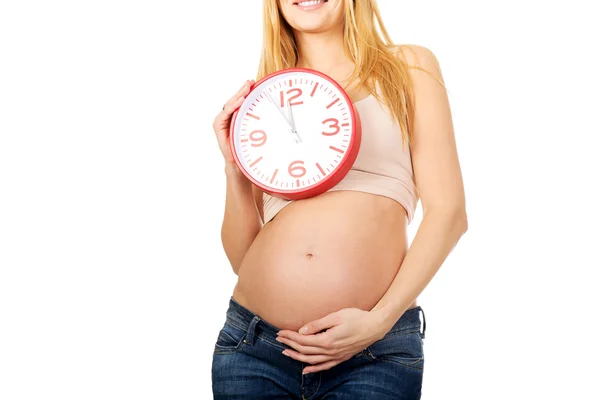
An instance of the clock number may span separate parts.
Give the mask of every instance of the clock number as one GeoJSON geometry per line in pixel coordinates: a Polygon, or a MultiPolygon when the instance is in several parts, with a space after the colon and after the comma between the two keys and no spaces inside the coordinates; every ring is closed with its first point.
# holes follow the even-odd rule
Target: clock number
{"type": "Polygon", "coordinates": [[[252,142],[254,142],[250,145],[254,147],[259,147],[265,144],[267,137],[266,133],[264,131],[260,130],[255,130],[250,133],[249,137],[252,142]]]}
{"type": "MultiPolygon", "coordinates": [[[[302,95],[302,90],[298,88],[292,88],[285,92],[288,95],[295,93],[295,95],[294,95],[289,98],[290,104],[290,106],[298,105],[303,104],[303,101],[297,101],[295,102],[293,101],[302,95]]],[[[280,91],[280,95],[281,107],[285,107],[286,104],[285,101],[284,91],[280,91]]]]}
{"type": "Polygon", "coordinates": [[[329,132],[323,131],[322,134],[326,136],[331,136],[335,135],[340,132],[339,120],[335,118],[327,118],[329,119],[325,119],[322,123],[324,124],[328,123],[332,123],[327,127],[329,128],[333,128],[334,130],[333,132],[329,132]]]}
{"type": "Polygon", "coordinates": [[[295,178],[299,178],[303,177],[306,173],[306,169],[301,165],[296,165],[299,164],[304,164],[304,161],[298,160],[297,161],[293,161],[288,167],[288,171],[291,176],[295,178]]]}

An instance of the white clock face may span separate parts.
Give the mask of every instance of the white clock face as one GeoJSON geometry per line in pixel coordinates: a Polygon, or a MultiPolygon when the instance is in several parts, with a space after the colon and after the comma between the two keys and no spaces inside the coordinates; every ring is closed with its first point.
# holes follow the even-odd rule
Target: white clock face
{"type": "Polygon", "coordinates": [[[280,192],[306,190],[321,183],[337,171],[349,156],[349,150],[354,146],[355,124],[359,123],[354,117],[352,105],[346,95],[338,86],[322,76],[308,72],[294,71],[278,74],[262,82],[252,90],[240,108],[233,127],[234,150],[243,169],[260,185],[280,192]]]}

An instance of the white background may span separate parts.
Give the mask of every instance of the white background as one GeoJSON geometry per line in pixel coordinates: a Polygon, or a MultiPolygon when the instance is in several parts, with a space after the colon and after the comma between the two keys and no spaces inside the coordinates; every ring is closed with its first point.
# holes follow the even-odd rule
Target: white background
{"type": "MultiPolygon", "coordinates": [[[[247,79],[255,77],[261,43],[261,6],[259,1],[2,1],[0,4],[0,399],[210,399],[211,354],[236,279],[225,257],[219,235],[225,195],[223,162],[210,124],[223,103],[247,79]]],[[[470,228],[419,300],[427,316],[425,399],[598,399],[598,310],[598,178],[599,94],[598,27],[591,2],[380,1],[383,17],[395,42],[425,45],[437,55],[448,86],[467,197],[470,228]]],[[[412,238],[421,219],[420,209],[410,229],[412,238]]]]}

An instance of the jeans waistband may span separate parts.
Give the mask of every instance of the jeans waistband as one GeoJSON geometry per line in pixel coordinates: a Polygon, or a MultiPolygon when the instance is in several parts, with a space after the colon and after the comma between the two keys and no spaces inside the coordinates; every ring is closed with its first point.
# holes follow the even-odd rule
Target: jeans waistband
{"type": "Polygon", "coordinates": [[[226,316],[227,320],[235,325],[237,325],[245,330],[253,329],[251,330],[258,330],[258,327],[263,332],[273,337],[276,337],[278,332],[281,328],[275,326],[265,321],[258,315],[240,304],[232,297],[230,297],[229,306],[226,312],[226,316]]]}
{"type": "MultiPolygon", "coordinates": [[[[259,330],[272,337],[276,337],[279,330],[281,329],[265,321],[258,315],[240,304],[230,296],[229,306],[226,312],[226,318],[232,323],[240,328],[251,332],[253,336],[259,330]]],[[[389,334],[411,331],[419,331],[422,337],[425,337],[426,324],[424,312],[420,305],[407,310],[394,324],[387,334],[389,334]],[[420,313],[423,316],[421,325],[420,313]]]]}

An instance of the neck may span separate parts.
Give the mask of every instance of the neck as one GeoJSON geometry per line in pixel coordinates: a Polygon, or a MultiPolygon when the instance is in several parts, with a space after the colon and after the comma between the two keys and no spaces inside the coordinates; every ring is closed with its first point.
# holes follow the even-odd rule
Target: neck
{"type": "Polygon", "coordinates": [[[344,50],[343,31],[341,30],[315,33],[295,32],[295,37],[299,55],[297,64],[296,66],[300,68],[308,68],[316,70],[336,78],[345,78],[352,72],[353,64],[351,60],[346,55],[344,50]]]}

